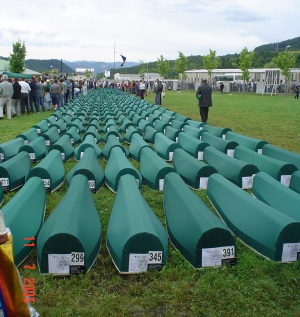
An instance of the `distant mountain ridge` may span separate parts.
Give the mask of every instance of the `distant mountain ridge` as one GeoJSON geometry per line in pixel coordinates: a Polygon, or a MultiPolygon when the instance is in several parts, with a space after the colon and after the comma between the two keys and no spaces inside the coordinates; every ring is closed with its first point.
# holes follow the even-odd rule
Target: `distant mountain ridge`
{"type": "MultiPolygon", "coordinates": [[[[94,75],[100,73],[104,73],[105,70],[111,70],[115,68],[121,73],[138,73],[140,63],[126,61],[124,67],[121,67],[121,58],[114,62],[92,61],[81,60],[72,62],[64,60],[51,59],[47,60],[29,59],[25,61],[25,67],[40,72],[50,72],[54,67],[58,72],[69,73],[73,73],[78,68],[94,68],[94,75]]],[[[298,51],[300,51],[300,37],[294,38],[279,42],[266,44],[259,46],[254,49],[255,55],[253,66],[254,68],[258,68],[262,67],[271,61],[273,57],[277,55],[277,52],[283,51],[287,49],[294,52],[296,56],[296,67],[300,67],[300,55],[298,51]]],[[[238,61],[239,54],[235,53],[220,56],[220,61],[219,68],[232,68],[233,63],[238,61]]],[[[203,68],[203,56],[198,55],[187,56],[188,62],[187,68],[192,69],[203,68]]],[[[174,69],[175,61],[173,60],[169,60],[170,68],[169,76],[173,77],[178,75],[174,69]]],[[[157,72],[157,61],[148,62],[149,72],[157,72]]],[[[4,57],[1,59],[9,59],[4,57]]]]}

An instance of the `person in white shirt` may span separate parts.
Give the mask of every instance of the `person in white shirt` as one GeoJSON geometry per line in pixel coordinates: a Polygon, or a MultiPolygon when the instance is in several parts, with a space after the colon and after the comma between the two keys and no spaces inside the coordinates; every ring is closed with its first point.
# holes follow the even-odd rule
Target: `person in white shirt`
{"type": "Polygon", "coordinates": [[[20,102],[21,106],[21,113],[24,114],[25,114],[25,108],[26,106],[27,114],[29,114],[31,113],[29,105],[29,93],[31,90],[30,86],[29,85],[25,80],[25,78],[21,78],[21,80],[19,83],[21,86],[21,98],[20,102]]]}
{"type": "Polygon", "coordinates": [[[144,99],[145,91],[145,84],[144,80],[141,80],[140,84],[139,85],[140,98],[143,99],[144,99]]]}

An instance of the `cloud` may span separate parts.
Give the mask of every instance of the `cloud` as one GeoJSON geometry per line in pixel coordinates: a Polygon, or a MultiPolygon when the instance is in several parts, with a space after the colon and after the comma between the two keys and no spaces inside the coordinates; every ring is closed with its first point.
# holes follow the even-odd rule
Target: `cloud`
{"type": "Polygon", "coordinates": [[[9,56],[12,50],[12,44],[19,39],[25,42],[27,50],[27,58],[43,59],[86,60],[104,61],[111,62],[117,57],[113,50],[126,56],[128,61],[155,61],[161,55],[168,59],[176,59],[180,50],[186,55],[206,55],[210,49],[216,50],[218,55],[227,54],[241,51],[246,46],[250,51],[259,45],[283,40],[299,36],[296,27],[291,27],[287,30],[285,26],[289,25],[294,26],[298,25],[298,13],[295,9],[298,5],[298,0],[290,0],[288,5],[283,6],[281,0],[273,0],[271,6],[268,1],[254,0],[250,1],[238,0],[138,0],[116,0],[112,1],[102,0],[89,0],[88,2],[80,0],[66,1],[51,0],[51,2],[32,0],[28,3],[20,0],[15,0],[13,11],[9,5],[1,8],[0,56],[9,56]]]}

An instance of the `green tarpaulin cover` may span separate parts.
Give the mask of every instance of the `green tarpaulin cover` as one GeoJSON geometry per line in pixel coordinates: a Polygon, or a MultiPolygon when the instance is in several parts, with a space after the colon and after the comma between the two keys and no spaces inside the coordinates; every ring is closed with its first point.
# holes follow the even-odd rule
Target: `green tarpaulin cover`
{"type": "Polygon", "coordinates": [[[181,147],[179,144],[171,140],[161,132],[157,132],[159,133],[155,134],[154,143],[155,149],[159,156],[163,158],[164,160],[168,161],[172,161],[173,157],[174,150],[181,147]]]}
{"type": "Polygon", "coordinates": [[[23,151],[27,152],[32,163],[33,162],[38,162],[42,160],[46,155],[47,151],[47,147],[45,143],[45,139],[43,137],[39,136],[33,140],[20,148],[19,152],[23,151]]]}
{"type": "Polygon", "coordinates": [[[160,268],[166,263],[168,247],[168,240],[166,232],[164,228],[156,216],[146,202],[136,185],[135,177],[131,175],[125,175],[120,178],[118,190],[109,221],[107,232],[107,247],[115,265],[120,273],[128,273],[135,274],[156,268],[160,268]]]}
{"type": "Polygon", "coordinates": [[[0,177],[3,189],[6,191],[13,191],[19,187],[24,185],[26,176],[27,176],[30,170],[30,159],[28,153],[24,151],[22,151],[7,161],[0,164],[0,177]]]}
{"type": "Polygon", "coordinates": [[[300,241],[300,223],[253,197],[230,182],[217,173],[210,176],[208,183],[207,194],[219,214],[234,234],[255,251],[272,260],[285,262],[288,257],[289,246],[300,241]]]}
{"type": "Polygon", "coordinates": [[[85,150],[83,155],[79,162],[70,170],[66,177],[66,183],[69,188],[71,181],[74,176],[78,174],[82,174],[86,176],[88,180],[89,187],[92,192],[96,192],[103,186],[104,182],[104,173],[101,167],[97,158],[95,150],[91,146],[85,150]]]}
{"type": "Polygon", "coordinates": [[[297,171],[292,174],[289,187],[293,190],[298,193],[300,193],[300,171],[297,171]]]}
{"type": "Polygon", "coordinates": [[[164,177],[170,172],[174,172],[176,170],[161,158],[150,148],[145,147],[141,149],[140,160],[140,171],[143,177],[143,179],[151,189],[158,190],[158,189],[163,190],[164,177]]]}
{"type": "Polygon", "coordinates": [[[259,171],[265,172],[271,176],[279,181],[284,182],[289,181],[292,174],[297,171],[297,167],[293,164],[289,163],[263,155],[259,154],[258,153],[243,146],[238,146],[235,150],[234,157],[245,162],[251,163],[258,167],[259,171]]]}
{"type": "MultiPolygon", "coordinates": [[[[260,172],[255,175],[252,188],[252,194],[257,198],[272,207],[278,210],[299,222],[300,222],[300,195],[286,186],[282,184],[264,172],[260,172]]],[[[299,245],[300,247],[300,240],[299,245]]]]}
{"type": "Polygon", "coordinates": [[[190,186],[195,189],[206,189],[207,185],[207,181],[209,176],[214,173],[217,173],[217,170],[213,167],[202,162],[192,156],[182,149],[176,149],[174,152],[173,161],[173,165],[176,170],[180,175],[185,182],[190,186]]]}
{"type": "Polygon", "coordinates": [[[110,156],[104,172],[106,185],[114,192],[117,192],[120,179],[123,175],[131,174],[135,177],[138,188],[140,189],[142,185],[142,177],[138,170],[131,164],[124,154],[123,150],[119,147],[112,148],[110,156]]]}
{"type": "Polygon", "coordinates": [[[43,182],[39,177],[32,177],[2,209],[3,214],[6,226],[10,228],[13,236],[13,250],[15,265],[18,266],[25,260],[34,248],[26,245],[32,243],[36,244],[32,237],[36,238],[44,219],[46,199],[46,193],[43,182]]]}
{"type": "Polygon", "coordinates": [[[228,131],[226,134],[226,140],[236,141],[238,144],[244,146],[249,149],[260,153],[261,154],[262,149],[265,144],[268,144],[268,142],[263,140],[260,140],[246,136],[232,132],[233,131],[228,131]]]}
{"type": "Polygon", "coordinates": [[[44,159],[33,168],[31,169],[26,178],[26,181],[35,176],[40,177],[44,181],[44,185],[47,191],[52,192],[56,190],[63,184],[65,176],[65,172],[61,154],[57,149],[53,149],[44,159]]]}
{"type": "Polygon", "coordinates": [[[69,189],[61,201],[46,220],[40,231],[37,241],[37,248],[39,268],[41,273],[58,274],[69,274],[72,269],[70,266],[71,262],[85,266],[87,271],[91,268],[99,252],[101,241],[101,222],[91,193],[88,186],[88,179],[83,175],[80,174],[73,177],[69,189]],[[79,253],[78,257],[73,255],[74,252],[79,253]]]}
{"type": "Polygon", "coordinates": [[[210,146],[204,149],[204,162],[212,166],[222,175],[228,179],[236,185],[244,189],[251,188],[252,184],[253,176],[260,171],[255,165],[247,163],[231,157],[221,152],[210,146]]]}
{"type": "Polygon", "coordinates": [[[174,245],[195,268],[201,267],[221,265],[224,259],[228,260],[236,257],[236,251],[234,239],[226,225],[205,205],[203,201],[186,186],[177,173],[170,173],[165,177],[164,196],[164,204],[168,233],[171,241],[174,245]],[[229,254],[227,257],[227,250],[229,250],[229,254]]]}
{"type": "Polygon", "coordinates": [[[8,160],[14,156],[18,154],[20,147],[22,147],[24,144],[24,139],[19,137],[17,138],[0,144],[0,163],[8,160]]]}

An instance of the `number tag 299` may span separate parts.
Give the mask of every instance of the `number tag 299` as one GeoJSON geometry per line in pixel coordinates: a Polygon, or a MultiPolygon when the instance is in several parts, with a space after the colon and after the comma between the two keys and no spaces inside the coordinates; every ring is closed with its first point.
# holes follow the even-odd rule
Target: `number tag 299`
{"type": "Polygon", "coordinates": [[[82,252],[72,252],[71,255],[70,265],[84,265],[84,253],[82,252]]]}

